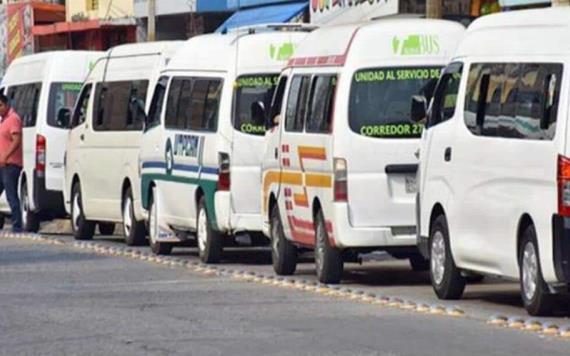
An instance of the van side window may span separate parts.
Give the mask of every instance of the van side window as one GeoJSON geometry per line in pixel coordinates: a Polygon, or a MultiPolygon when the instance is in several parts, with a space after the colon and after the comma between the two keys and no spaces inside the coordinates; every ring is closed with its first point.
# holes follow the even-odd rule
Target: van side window
{"type": "Polygon", "coordinates": [[[457,62],[449,65],[444,71],[436,87],[434,95],[429,119],[428,126],[431,127],[448,120],[454,116],[456,109],[460,83],[461,83],[463,64],[457,62]]]}
{"type": "Polygon", "coordinates": [[[156,84],[148,115],[148,123],[147,129],[155,126],[159,124],[163,106],[164,106],[164,101],[166,94],[166,90],[168,82],[168,77],[161,77],[156,84]]]}
{"type": "Polygon", "coordinates": [[[544,63],[480,63],[471,65],[466,96],[467,105],[465,111],[464,118],[467,128],[475,135],[481,136],[541,140],[552,140],[554,136],[557,117],[563,67],[562,64],[544,63]]]}
{"type": "Polygon", "coordinates": [[[47,124],[52,127],[61,128],[65,128],[62,123],[58,121],[59,110],[66,109],[72,110],[82,87],[82,83],[64,82],[51,83],[48,103],[47,120],[47,124]]]}
{"type": "Polygon", "coordinates": [[[334,98],[336,91],[337,78],[336,75],[318,75],[313,78],[309,106],[309,111],[306,123],[306,131],[310,133],[330,133],[333,113],[334,98]]]}
{"type": "Polygon", "coordinates": [[[186,121],[184,113],[189,107],[189,103],[181,103],[180,98],[183,85],[186,85],[190,91],[192,83],[190,79],[186,79],[174,78],[171,83],[168,95],[167,104],[165,123],[165,127],[169,129],[177,129],[182,130],[186,128],[186,121]]]}
{"type": "Polygon", "coordinates": [[[236,81],[236,88],[234,92],[234,113],[233,120],[234,128],[244,134],[261,135],[265,135],[266,124],[275,90],[278,84],[279,76],[276,74],[257,74],[240,76],[236,81]]]}
{"type": "Polygon", "coordinates": [[[83,88],[80,95],[78,100],[76,103],[73,114],[71,127],[73,128],[78,126],[82,124],[86,121],[88,106],[92,90],[93,84],[86,84],[83,88]]]}
{"type": "Polygon", "coordinates": [[[97,84],[94,109],[93,128],[97,131],[132,131],[142,129],[142,116],[137,115],[134,117],[130,110],[132,101],[139,101],[143,107],[146,99],[146,94],[148,86],[148,81],[141,80],[135,81],[126,81],[101,83],[97,84]]]}
{"type": "Polygon", "coordinates": [[[286,115],[285,130],[292,132],[302,132],[304,127],[306,111],[307,111],[307,105],[311,76],[296,76],[292,78],[292,83],[290,88],[286,110],[286,115]]]}
{"type": "Polygon", "coordinates": [[[279,124],[281,111],[282,109],[288,78],[287,76],[282,76],[279,80],[278,85],[271,102],[271,106],[269,116],[272,120],[274,126],[279,124]]]}
{"type": "Polygon", "coordinates": [[[14,109],[22,119],[23,128],[34,127],[36,124],[39,102],[42,85],[41,83],[33,83],[24,85],[9,87],[8,96],[14,109]]]}

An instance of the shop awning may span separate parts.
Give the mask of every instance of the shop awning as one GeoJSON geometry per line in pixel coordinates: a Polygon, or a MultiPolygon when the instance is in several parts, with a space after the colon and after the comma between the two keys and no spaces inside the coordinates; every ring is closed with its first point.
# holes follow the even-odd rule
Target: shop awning
{"type": "Polygon", "coordinates": [[[38,25],[33,27],[32,32],[33,36],[41,36],[84,31],[95,30],[128,26],[136,26],[135,20],[131,18],[124,18],[126,19],[110,20],[89,20],[77,22],[61,22],[48,25],[38,25]]]}
{"type": "Polygon", "coordinates": [[[284,23],[290,21],[307,9],[308,5],[306,1],[299,3],[293,3],[260,7],[241,10],[235,13],[229,18],[218,28],[216,32],[221,32],[240,27],[264,24],[273,23],[284,23]]]}

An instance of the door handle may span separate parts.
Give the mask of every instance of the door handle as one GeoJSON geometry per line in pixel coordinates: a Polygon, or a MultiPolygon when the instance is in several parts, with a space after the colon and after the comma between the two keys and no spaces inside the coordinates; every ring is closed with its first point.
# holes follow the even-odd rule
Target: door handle
{"type": "Polygon", "coordinates": [[[278,157],[278,148],[275,148],[274,151],[274,157],[277,161],[278,157]]]}
{"type": "Polygon", "coordinates": [[[446,162],[450,162],[452,158],[452,149],[451,147],[447,147],[445,150],[444,155],[444,159],[446,162]]]}

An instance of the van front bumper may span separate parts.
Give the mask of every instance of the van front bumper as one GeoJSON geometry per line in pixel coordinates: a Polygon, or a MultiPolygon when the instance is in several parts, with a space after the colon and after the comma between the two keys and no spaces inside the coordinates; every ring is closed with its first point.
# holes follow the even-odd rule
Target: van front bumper
{"type": "Polygon", "coordinates": [[[348,248],[382,248],[410,246],[416,246],[416,236],[415,227],[412,222],[409,226],[366,227],[353,227],[349,220],[348,204],[344,203],[335,203],[333,206],[335,218],[333,221],[333,236],[337,247],[345,249],[348,248]]]}
{"type": "Polygon", "coordinates": [[[553,227],[553,250],[555,272],[557,278],[560,283],[570,284],[570,219],[559,215],[553,215],[552,223],[553,227]]]}

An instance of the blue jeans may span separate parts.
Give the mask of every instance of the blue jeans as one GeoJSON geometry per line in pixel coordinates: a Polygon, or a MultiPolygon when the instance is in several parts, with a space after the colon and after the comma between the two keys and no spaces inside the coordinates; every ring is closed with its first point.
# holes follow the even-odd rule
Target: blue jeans
{"type": "Polygon", "coordinates": [[[18,182],[22,168],[15,165],[9,165],[0,168],[0,196],[5,190],[6,196],[11,210],[12,230],[18,232],[22,230],[22,220],[19,196],[18,195],[18,182]]]}

